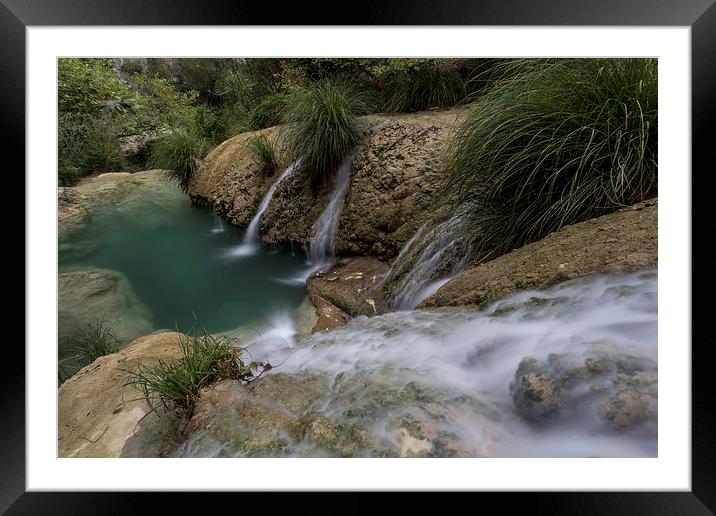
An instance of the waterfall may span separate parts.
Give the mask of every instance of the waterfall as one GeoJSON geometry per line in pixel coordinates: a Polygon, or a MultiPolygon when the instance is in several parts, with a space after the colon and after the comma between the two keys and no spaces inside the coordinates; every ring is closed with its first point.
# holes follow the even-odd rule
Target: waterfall
{"type": "Polygon", "coordinates": [[[214,226],[211,230],[211,234],[217,234],[224,233],[225,229],[224,222],[222,218],[222,217],[215,213],[214,214],[214,226]]]}
{"type": "Polygon", "coordinates": [[[260,242],[258,230],[261,219],[264,213],[268,208],[274,194],[280,183],[288,177],[297,169],[300,164],[300,158],[291,163],[271,186],[263,198],[255,215],[247,228],[242,244],[231,250],[231,254],[235,256],[244,256],[254,254],[260,242]]]}
{"type": "MultiPolygon", "coordinates": [[[[415,308],[420,302],[434,293],[450,279],[460,272],[464,265],[464,259],[451,263],[446,256],[460,240],[459,234],[455,231],[461,220],[460,216],[456,215],[434,227],[421,241],[424,246],[417,259],[410,269],[399,281],[393,291],[392,302],[392,308],[402,310],[415,308]]],[[[393,266],[393,271],[409,249],[414,246],[417,239],[426,226],[422,226],[403,248],[393,266]]]]}
{"type": "Polygon", "coordinates": [[[323,267],[332,261],[335,256],[335,249],[338,225],[351,177],[351,171],[353,159],[359,149],[355,149],[347,155],[341,164],[337,172],[327,206],[315,226],[314,235],[309,245],[308,253],[311,264],[317,267],[323,267]]]}

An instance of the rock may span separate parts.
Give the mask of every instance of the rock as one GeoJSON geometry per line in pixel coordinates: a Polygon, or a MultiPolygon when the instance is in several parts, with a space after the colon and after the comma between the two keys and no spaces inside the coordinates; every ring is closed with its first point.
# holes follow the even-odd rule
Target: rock
{"type": "Polygon", "coordinates": [[[101,269],[96,269],[58,274],[58,336],[61,350],[67,338],[103,317],[105,327],[111,328],[113,335],[123,344],[152,331],[151,314],[138,298],[124,275],[116,271],[101,269]]]}
{"type": "Polygon", "coordinates": [[[401,384],[386,383],[374,373],[341,373],[335,377],[321,373],[286,374],[278,372],[267,375],[245,386],[231,379],[219,382],[203,390],[190,425],[190,434],[171,456],[271,457],[275,456],[392,457],[472,456],[487,454],[494,440],[500,439],[504,430],[498,427],[500,416],[490,407],[477,400],[454,395],[412,382],[401,384]],[[477,450],[454,431],[465,416],[482,423],[472,431],[484,435],[481,447],[477,450]]]}
{"type": "MultiPolygon", "coordinates": [[[[208,154],[190,182],[188,193],[193,200],[207,203],[213,206],[215,211],[233,225],[247,226],[255,214],[261,200],[287,163],[281,164],[272,177],[263,177],[261,173],[262,165],[255,160],[246,143],[256,135],[263,135],[275,142],[277,135],[277,128],[270,128],[259,131],[243,133],[223,142],[208,154]]],[[[277,154],[281,162],[282,155],[279,147],[277,154]]]]}
{"type": "Polygon", "coordinates": [[[599,342],[593,345],[591,350],[580,362],[578,357],[565,353],[548,355],[545,363],[531,357],[524,358],[520,363],[515,374],[515,380],[510,386],[510,394],[517,411],[530,421],[537,422],[567,417],[580,412],[596,410],[596,414],[604,419],[613,429],[620,430],[640,426],[655,434],[657,426],[657,413],[658,377],[655,362],[647,358],[622,352],[606,351],[613,343],[599,342]]]}
{"type": "MultiPolygon", "coordinates": [[[[119,457],[126,443],[138,429],[138,424],[150,409],[143,400],[132,401],[141,394],[132,387],[123,387],[128,375],[123,369],[132,370],[139,364],[155,363],[159,360],[171,360],[179,357],[176,333],[170,332],[139,338],[117,353],[99,358],[70,378],[59,387],[58,396],[59,457],[119,457]]],[[[171,434],[172,429],[167,427],[160,421],[154,421],[151,434],[155,442],[146,441],[143,448],[135,445],[135,455],[158,456],[162,440],[171,434]]]]}
{"type": "Polygon", "coordinates": [[[58,187],[58,233],[60,237],[67,234],[73,229],[83,225],[87,216],[87,210],[83,204],[84,196],[74,188],[70,187],[58,187]]]}
{"type": "MultiPolygon", "coordinates": [[[[393,257],[419,226],[421,218],[431,216],[428,209],[445,175],[439,161],[450,129],[461,109],[408,114],[372,115],[362,118],[367,129],[363,147],[354,158],[350,185],[338,229],[337,251],[341,255],[363,254],[384,258],[393,257]]],[[[277,176],[265,180],[258,175],[258,168],[244,143],[256,133],[243,133],[221,144],[209,154],[190,184],[189,192],[193,199],[209,203],[232,224],[246,226],[254,215],[262,198],[277,176]]],[[[284,180],[275,191],[272,201],[262,218],[259,230],[262,240],[271,245],[289,244],[308,245],[314,232],[314,226],[326,206],[331,188],[330,183],[315,195],[305,174],[296,173],[284,180]]],[[[260,132],[273,138],[279,128],[269,128],[260,132]]],[[[280,146],[277,150],[280,160],[287,161],[280,146]]]]}
{"type": "Polygon", "coordinates": [[[390,269],[388,264],[374,258],[365,257],[340,260],[332,269],[312,275],[307,281],[307,286],[309,297],[316,308],[316,312],[319,318],[313,331],[318,331],[338,326],[346,323],[349,316],[363,315],[370,316],[382,313],[387,309],[383,298],[382,285],[383,279],[390,269]]]}
{"type": "Polygon", "coordinates": [[[517,290],[528,289],[544,289],[563,281],[603,273],[622,273],[656,266],[658,261],[657,246],[658,220],[658,200],[654,199],[614,213],[565,227],[541,240],[524,246],[488,262],[479,265],[454,278],[441,287],[437,292],[422,302],[417,308],[428,308],[445,306],[476,305],[482,307],[517,290]]]}
{"type": "Polygon", "coordinates": [[[562,396],[558,381],[547,372],[541,369],[538,362],[534,359],[526,358],[521,361],[515,374],[515,380],[510,386],[510,392],[515,406],[520,413],[532,421],[540,421],[559,417],[562,407],[562,396]]]}
{"type": "Polygon", "coordinates": [[[403,245],[424,221],[430,218],[437,208],[434,204],[435,198],[446,177],[441,161],[448,142],[448,136],[460,110],[456,110],[408,115],[388,115],[389,121],[371,137],[366,146],[355,158],[350,190],[347,196],[339,227],[337,250],[341,255],[371,255],[386,259],[395,257],[403,245]]]}

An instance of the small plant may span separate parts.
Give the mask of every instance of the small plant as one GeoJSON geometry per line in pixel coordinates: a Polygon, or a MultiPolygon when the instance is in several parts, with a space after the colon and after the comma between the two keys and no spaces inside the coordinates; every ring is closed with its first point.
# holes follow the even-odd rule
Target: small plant
{"type": "Polygon", "coordinates": [[[245,382],[249,382],[257,378],[272,366],[268,363],[251,362],[247,365],[242,358],[247,350],[238,346],[235,339],[225,335],[212,336],[204,330],[202,334],[197,336],[196,325],[192,328],[191,335],[178,333],[178,340],[181,356],[178,360],[171,362],[159,361],[157,365],[139,365],[136,371],[123,370],[129,375],[124,385],[137,387],[141,393],[139,399],[145,400],[152,410],[160,415],[175,418],[191,417],[200,389],[216,381],[233,378],[245,382]]]}
{"type": "Polygon", "coordinates": [[[73,354],[59,362],[60,382],[64,381],[80,369],[92,363],[99,357],[115,353],[119,350],[119,342],[113,334],[112,329],[106,326],[103,316],[88,324],[86,328],[80,330],[69,337],[65,348],[73,354]]]}
{"type": "Polygon", "coordinates": [[[179,128],[171,130],[153,143],[150,153],[150,163],[153,167],[164,169],[170,178],[176,182],[185,193],[188,189],[189,184],[201,160],[206,154],[209,147],[207,142],[197,130],[192,128],[179,128]]]}
{"type": "Polygon", "coordinates": [[[250,138],[247,142],[248,148],[252,155],[256,164],[261,167],[261,175],[264,177],[270,177],[276,172],[277,164],[275,149],[273,144],[264,134],[250,138]]]}
{"type": "Polygon", "coordinates": [[[121,157],[117,140],[111,131],[108,121],[87,115],[77,114],[60,115],[58,122],[58,167],[59,181],[61,185],[70,185],[83,176],[97,172],[106,172],[121,167],[121,157]]]}
{"type": "Polygon", "coordinates": [[[302,157],[301,168],[308,176],[315,191],[331,179],[348,151],[361,137],[361,127],[357,117],[368,110],[364,94],[347,83],[325,79],[297,88],[291,96],[283,130],[282,137],[292,161],[302,157]]]}

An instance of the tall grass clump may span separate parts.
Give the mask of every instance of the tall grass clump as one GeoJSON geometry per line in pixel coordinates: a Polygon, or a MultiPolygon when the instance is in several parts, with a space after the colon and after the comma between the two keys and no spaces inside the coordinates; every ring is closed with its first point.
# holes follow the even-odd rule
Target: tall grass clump
{"type": "Polygon", "coordinates": [[[247,142],[248,148],[256,164],[260,167],[262,177],[269,177],[273,175],[277,168],[277,159],[274,145],[267,137],[262,135],[250,138],[247,142]]]}
{"type": "Polygon", "coordinates": [[[564,226],[607,213],[657,194],[657,61],[653,59],[565,59],[561,60],[510,62],[494,87],[480,97],[459,125],[447,161],[450,177],[447,190],[465,205],[473,206],[466,231],[481,242],[477,248],[499,254],[540,238],[564,226]]]}
{"type": "Polygon", "coordinates": [[[151,166],[165,170],[171,179],[175,181],[185,193],[188,189],[189,184],[198,167],[200,160],[204,158],[209,148],[209,144],[198,130],[191,128],[173,128],[154,142],[150,151],[150,162],[151,166]]]}
{"type": "Polygon", "coordinates": [[[191,335],[178,333],[178,343],[180,351],[180,359],[170,362],[160,361],[155,365],[139,365],[136,371],[124,370],[129,374],[124,386],[131,385],[139,389],[141,400],[145,401],[153,411],[162,416],[181,419],[190,417],[198,398],[200,389],[216,381],[233,378],[245,382],[249,382],[271,368],[270,364],[255,362],[245,363],[243,357],[246,352],[244,348],[239,347],[233,338],[223,335],[210,335],[205,330],[201,335],[197,335],[196,326],[192,329],[191,335]]]}
{"type": "Polygon", "coordinates": [[[425,60],[414,66],[390,77],[386,80],[384,95],[381,106],[384,111],[393,112],[405,112],[423,110],[430,108],[454,106],[464,99],[466,91],[465,82],[451,60],[425,60]]]}
{"type": "Polygon", "coordinates": [[[281,138],[293,160],[302,158],[301,168],[308,176],[315,192],[331,179],[349,149],[356,144],[361,135],[361,126],[358,117],[368,111],[365,95],[346,82],[324,79],[297,88],[290,97],[281,138]]]}

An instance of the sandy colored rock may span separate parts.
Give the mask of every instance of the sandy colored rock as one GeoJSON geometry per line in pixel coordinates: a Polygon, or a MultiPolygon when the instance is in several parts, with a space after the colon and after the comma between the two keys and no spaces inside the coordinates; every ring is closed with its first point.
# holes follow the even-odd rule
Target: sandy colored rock
{"type": "Polygon", "coordinates": [[[131,194],[139,188],[146,191],[150,195],[153,188],[159,189],[169,180],[162,170],[155,169],[133,173],[123,172],[110,172],[82,178],[74,187],[58,187],[58,234],[61,239],[71,232],[82,228],[92,215],[93,211],[108,204],[119,205],[131,199],[131,194]]]}
{"type": "Polygon", "coordinates": [[[58,407],[59,457],[119,457],[126,442],[134,433],[140,420],[149,410],[143,400],[131,401],[140,394],[131,387],[123,387],[128,375],[122,369],[135,370],[138,364],[147,364],[179,358],[179,348],[177,344],[178,333],[169,332],[139,338],[117,353],[99,358],[62,384],[58,390],[59,403],[58,407]]]}
{"type": "Polygon", "coordinates": [[[76,332],[85,328],[99,319],[104,318],[105,327],[111,328],[114,336],[123,344],[152,331],[151,314],[148,309],[137,297],[125,275],[119,272],[105,269],[94,269],[58,274],[58,336],[61,348],[65,339],[76,332]]]}
{"type": "Polygon", "coordinates": [[[607,215],[565,227],[541,240],[527,245],[471,269],[448,282],[435,293],[420,304],[417,308],[469,305],[484,306],[517,290],[530,289],[544,289],[562,281],[603,273],[622,273],[656,266],[658,261],[658,203],[656,198],[607,215]]]}

